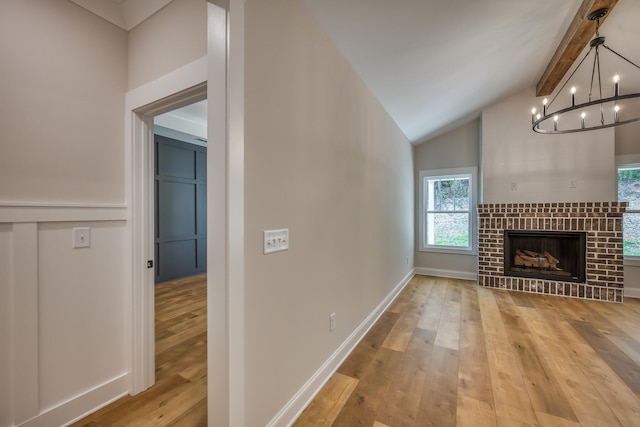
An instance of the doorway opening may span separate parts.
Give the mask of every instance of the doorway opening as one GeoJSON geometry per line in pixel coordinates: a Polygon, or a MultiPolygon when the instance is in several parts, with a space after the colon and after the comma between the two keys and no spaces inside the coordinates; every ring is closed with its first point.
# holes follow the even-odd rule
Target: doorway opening
{"type": "Polygon", "coordinates": [[[243,46],[238,46],[236,55],[229,54],[228,31],[240,35],[237,40],[242,40],[244,8],[242,1],[232,0],[238,12],[230,15],[223,6],[207,2],[208,42],[207,55],[127,93],[125,100],[125,124],[126,162],[129,185],[127,199],[130,206],[130,244],[124,256],[131,261],[129,266],[132,288],[129,301],[132,328],[127,331],[131,357],[129,394],[138,394],[153,385],[155,377],[154,301],[153,236],[153,223],[148,220],[153,203],[153,188],[149,188],[148,174],[153,165],[153,158],[148,141],[153,139],[152,117],[207,98],[208,107],[207,194],[207,384],[208,422],[212,425],[242,424],[242,388],[237,398],[231,399],[229,384],[242,384],[244,372],[240,360],[244,356],[242,323],[243,279],[243,220],[244,216],[243,157],[243,89],[243,46]],[[236,26],[228,25],[229,21],[237,22],[236,26]],[[230,414],[234,414],[234,421],[230,422],[230,414]]]}
{"type": "Polygon", "coordinates": [[[194,425],[205,425],[207,421],[207,193],[207,101],[203,100],[153,117],[153,167],[149,178],[154,190],[153,221],[155,320],[155,388],[171,390],[176,396],[185,396],[179,410],[171,413],[182,419],[188,418],[194,425]]]}
{"type": "Polygon", "coordinates": [[[207,269],[207,104],[204,100],[154,117],[154,139],[153,143],[154,161],[153,171],[154,193],[154,266],[156,284],[191,276],[205,274],[207,269]]]}

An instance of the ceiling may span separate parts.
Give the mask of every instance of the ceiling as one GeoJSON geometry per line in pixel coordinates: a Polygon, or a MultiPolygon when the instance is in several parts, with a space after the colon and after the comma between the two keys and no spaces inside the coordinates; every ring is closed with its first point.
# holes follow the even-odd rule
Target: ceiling
{"type": "MultiPolygon", "coordinates": [[[[301,0],[324,30],[412,143],[419,144],[478,117],[483,108],[504,97],[529,88],[533,90],[584,0],[393,0],[301,0]]],[[[607,44],[636,63],[640,63],[640,0],[620,0],[602,25],[601,34],[606,36],[607,44]]],[[[172,0],[71,0],[106,19],[110,16],[120,16],[120,26],[128,30],[167,4],[172,0]]],[[[637,81],[623,76],[625,92],[634,86],[640,93],[640,72],[637,81]]]]}
{"type": "MultiPolygon", "coordinates": [[[[187,137],[188,142],[206,146],[207,136],[207,101],[203,100],[163,114],[154,117],[154,125],[174,130],[179,132],[183,135],[180,139],[184,140],[187,137]],[[191,139],[189,136],[196,137],[191,139]]],[[[171,135],[164,135],[171,137],[171,135]]]]}
{"type": "MultiPolygon", "coordinates": [[[[412,143],[421,143],[479,116],[481,109],[505,96],[536,86],[583,0],[434,0],[302,0],[309,10],[412,143]]],[[[640,2],[636,0],[620,0],[601,27],[601,34],[606,36],[607,44],[635,62],[640,61],[640,27],[637,23],[640,18],[640,2]]],[[[628,79],[625,88],[631,88],[628,79]]]]}
{"type": "Polygon", "coordinates": [[[71,0],[71,1],[88,10],[108,21],[128,31],[142,22],[171,2],[173,0],[71,0]]]}

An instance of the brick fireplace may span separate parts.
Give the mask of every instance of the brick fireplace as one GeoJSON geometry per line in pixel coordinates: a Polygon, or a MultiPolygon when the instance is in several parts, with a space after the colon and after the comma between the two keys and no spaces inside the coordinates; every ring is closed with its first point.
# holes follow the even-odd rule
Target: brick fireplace
{"type": "Polygon", "coordinates": [[[565,203],[478,204],[478,263],[479,285],[484,286],[511,290],[616,302],[623,302],[623,294],[622,215],[626,208],[626,202],[575,202],[565,203]],[[585,265],[586,269],[585,279],[580,284],[573,281],[551,280],[547,278],[518,277],[505,275],[505,231],[543,231],[563,233],[582,232],[586,235],[585,265]]]}

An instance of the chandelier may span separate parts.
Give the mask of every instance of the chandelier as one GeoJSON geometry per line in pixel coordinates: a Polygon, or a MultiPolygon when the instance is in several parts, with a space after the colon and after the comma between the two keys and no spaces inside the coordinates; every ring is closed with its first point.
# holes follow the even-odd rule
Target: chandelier
{"type": "Polygon", "coordinates": [[[608,9],[599,9],[588,15],[588,19],[596,22],[596,33],[590,44],[590,49],[550,101],[546,97],[542,102],[542,111],[535,108],[531,110],[533,131],[543,134],[557,134],[570,133],[594,130],[612,127],[634,122],[640,120],[640,105],[637,101],[640,97],[640,93],[620,95],[620,77],[617,73],[613,75],[610,86],[603,88],[600,67],[600,53],[602,47],[639,70],[640,67],[605,44],[605,37],[599,35],[600,19],[608,13],[608,9]],[[579,95],[575,84],[567,92],[565,88],[587,59],[593,53],[593,63],[590,71],[591,79],[587,101],[580,103],[576,103],[576,99],[579,95]],[[551,112],[551,107],[561,94],[565,101],[559,109],[551,112]]]}

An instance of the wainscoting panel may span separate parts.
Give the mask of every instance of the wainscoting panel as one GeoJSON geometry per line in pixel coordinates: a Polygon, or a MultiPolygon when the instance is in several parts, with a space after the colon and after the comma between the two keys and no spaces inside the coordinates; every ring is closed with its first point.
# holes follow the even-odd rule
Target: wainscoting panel
{"type": "Polygon", "coordinates": [[[0,354],[0,402],[0,426],[17,426],[61,425],[95,408],[96,400],[103,402],[126,393],[128,389],[128,356],[127,325],[129,301],[126,273],[127,209],[123,206],[63,205],[49,204],[16,204],[2,203],[0,207],[0,348],[11,349],[0,354]],[[72,230],[76,227],[90,227],[91,247],[72,249],[72,230]]]}

